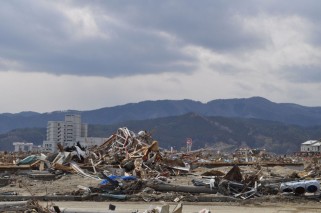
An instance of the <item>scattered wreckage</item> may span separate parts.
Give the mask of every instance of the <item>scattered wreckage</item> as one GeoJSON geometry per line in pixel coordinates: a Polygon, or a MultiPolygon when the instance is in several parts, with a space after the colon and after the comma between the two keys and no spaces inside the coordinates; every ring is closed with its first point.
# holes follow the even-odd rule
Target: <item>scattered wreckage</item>
{"type": "MultiPolygon", "coordinates": [[[[210,161],[201,157],[206,151],[198,150],[185,153],[179,153],[167,151],[160,148],[158,141],[154,140],[146,131],[141,131],[136,134],[125,127],[118,129],[116,133],[110,136],[102,145],[89,148],[82,147],[79,143],[72,147],[64,147],[59,143],[58,148],[59,152],[48,156],[42,154],[30,155],[11,165],[1,165],[8,169],[31,170],[27,175],[30,180],[54,181],[64,175],[73,174],[95,180],[99,183],[96,187],[90,187],[83,185],[78,185],[77,189],[68,195],[56,196],[58,195],[36,196],[31,194],[30,200],[64,200],[68,199],[83,200],[113,200],[144,201],[148,202],[161,200],[166,202],[211,201],[231,201],[244,200],[252,198],[278,194],[297,195],[311,195],[320,197],[320,185],[319,180],[310,178],[316,176],[313,170],[301,176],[297,174],[290,177],[267,177],[262,174],[262,167],[272,163],[256,162],[247,165],[253,167],[253,172],[244,174],[240,167],[241,163],[229,162],[231,168],[227,173],[217,170],[210,170],[210,168],[226,165],[226,161],[210,161]],[[171,178],[176,176],[195,177],[193,170],[206,164],[206,171],[186,184],[171,183],[171,178]]],[[[13,192],[1,192],[0,201],[17,201],[22,199],[13,192]]],[[[8,172],[0,178],[0,185],[17,184],[11,176],[12,173],[8,172]]]]}

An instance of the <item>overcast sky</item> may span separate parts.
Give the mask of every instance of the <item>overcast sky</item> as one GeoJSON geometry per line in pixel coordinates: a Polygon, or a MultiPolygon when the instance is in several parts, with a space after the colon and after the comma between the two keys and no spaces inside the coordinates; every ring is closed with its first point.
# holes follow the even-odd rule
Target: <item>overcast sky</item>
{"type": "Polygon", "coordinates": [[[1,102],[0,113],[28,111],[47,112],[72,109],[81,110],[89,110],[148,100],[157,100],[170,99],[174,100],[189,99],[206,102],[216,99],[243,98],[261,96],[275,102],[295,103],[307,106],[321,106],[321,1],[317,0],[252,0],[184,0],[178,1],[126,0],[91,1],[11,0],[0,2],[0,96],[1,102]]]}

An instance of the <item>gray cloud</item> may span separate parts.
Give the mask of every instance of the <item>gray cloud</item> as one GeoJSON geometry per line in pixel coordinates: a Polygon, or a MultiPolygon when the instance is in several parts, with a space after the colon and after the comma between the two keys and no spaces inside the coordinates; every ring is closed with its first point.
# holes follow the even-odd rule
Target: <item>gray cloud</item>
{"type": "Polygon", "coordinates": [[[321,66],[313,65],[300,65],[296,66],[289,66],[285,68],[283,74],[282,73],[283,78],[295,83],[302,83],[300,82],[307,83],[316,83],[321,82],[321,66]]]}
{"type": "MultiPolygon", "coordinates": [[[[38,71],[59,74],[92,75],[108,76],[109,77],[139,73],[150,73],[171,71],[186,72],[190,72],[193,66],[191,64],[192,58],[182,53],[176,43],[172,44],[157,34],[132,27],[122,27],[99,20],[103,16],[98,16],[97,25],[102,30],[102,34],[106,34],[106,38],[95,35],[82,38],[78,38],[77,29],[73,31],[73,27],[68,18],[64,13],[50,4],[41,4],[32,1],[26,2],[19,2],[12,1],[3,3],[0,12],[0,30],[0,57],[5,60],[15,61],[20,64],[18,68],[22,71],[38,71]],[[113,32],[112,38],[108,38],[108,31],[113,32]]],[[[17,67],[7,67],[7,69],[16,69],[17,67]]]]}
{"type": "Polygon", "coordinates": [[[189,0],[187,1],[157,1],[146,3],[146,1],[136,1],[134,2],[126,1],[126,3],[112,0],[113,4],[101,2],[101,8],[111,13],[118,18],[134,24],[135,26],[155,30],[162,30],[170,33],[178,37],[187,43],[203,46],[220,51],[225,51],[243,47],[247,48],[262,44],[260,38],[243,31],[240,25],[236,21],[234,16],[241,14],[245,14],[249,15],[256,12],[250,1],[245,6],[243,3],[236,1],[229,2],[220,0],[216,1],[206,0],[201,2],[189,0]]]}
{"type": "MultiPolygon", "coordinates": [[[[44,72],[56,74],[89,75],[112,77],[128,75],[167,72],[177,72],[190,73],[194,71],[197,64],[197,58],[184,53],[183,48],[189,45],[201,46],[216,52],[226,53],[263,48],[267,41],[255,33],[243,30],[238,18],[245,16],[255,16],[261,13],[284,15],[298,14],[316,23],[320,22],[320,5],[318,1],[306,1],[303,5],[301,1],[258,1],[251,0],[245,1],[208,0],[200,1],[119,1],[70,1],[66,2],[44,1],[17,1],[13,0],[1,2],[0,13],[0,59],[15,63],[0,63],[0,67],[7,70],[32,71],[44,72]],[[83,10],[89,14],[82,14],[83,10]]],[[[315,31],[311,36],[311,42],[319,42],[319,32],[315,31]]],[[[234,74],[233,65],[227,64],[223,68],[234,74]]]]}

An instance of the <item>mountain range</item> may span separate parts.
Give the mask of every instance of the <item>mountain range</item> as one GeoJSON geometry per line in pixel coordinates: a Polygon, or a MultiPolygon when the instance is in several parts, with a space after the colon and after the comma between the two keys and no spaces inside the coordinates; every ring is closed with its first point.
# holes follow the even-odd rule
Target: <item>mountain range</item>
{"type": "Polygon", "coordinates": [[[169,100],[147,101],[140,102],[111,107],[107,107],[95,110],[83,111],[70,110],[66,111],[57,111],[46,113],[29,112],[13,113],[6,113],[0,114],[0,133],[4,133],[14,129],[23,128],[42,127],[46,127],[48,121],[64,120],[64,115],[70,113],[76,113],[81,114],[83,122],[90,124],[103,124],[101,125],[112,124],[132,120],[141,120],[182,115],[192,112],[204,116],[218,116],[227,117],[250,118],[255,118],[265,120],[281,122],[285,124],[293,124],[303,126],[308,126],[321,125],[321,107],[309,107],[288,103],[275,103],[261,97],[253,97],[245,99],[224,99],[214,100],[207,103],[203,103],[191,100],[169,100]]]}
{"type": "Polygon", "coordinates": [[[120,127],[126,127],[136,132],[143,130],[150,131],[153,137],[160,142],[161,147],[167,148],[174,147],[178,149],[185,147],[186,137],[193,138],[193,148],[200,148],[209,146],[227,149],[234,149],[244,145],[254,148],[263,148],[279,154],[290,153],[298,151],[301,143],[310,139],[319,139],[321,134],[321,107],[309,107],[286,103],[275,103],[260,97],[255,97],[246,99],[238,99],[216,100],[206,103],[189,100],[174,100],[146,101],[88,111],[59,111],[48,113],[24,112],[13,114],[8,113],[0,114],[0,150],[13,150],[12,141],[25,141],[40,144],[45,140],[47,122],[53,120],[64,120],[64,114],[75,113],[81,114],[83,122],[89,123],[89,130],[88,135],[92,137],[108,137],[120,127]]]}

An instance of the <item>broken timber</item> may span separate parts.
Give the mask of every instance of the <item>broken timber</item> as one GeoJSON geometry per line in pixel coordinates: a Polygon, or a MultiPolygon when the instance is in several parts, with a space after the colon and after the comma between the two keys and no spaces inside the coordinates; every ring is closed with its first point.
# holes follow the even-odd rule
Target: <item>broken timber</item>
{"type": "Polygon", "coordinates": [[[10,171],[25,170],[30,170],[31,168],[31,166],[29,165],[0,165],[0,171],[10,171]]]}

